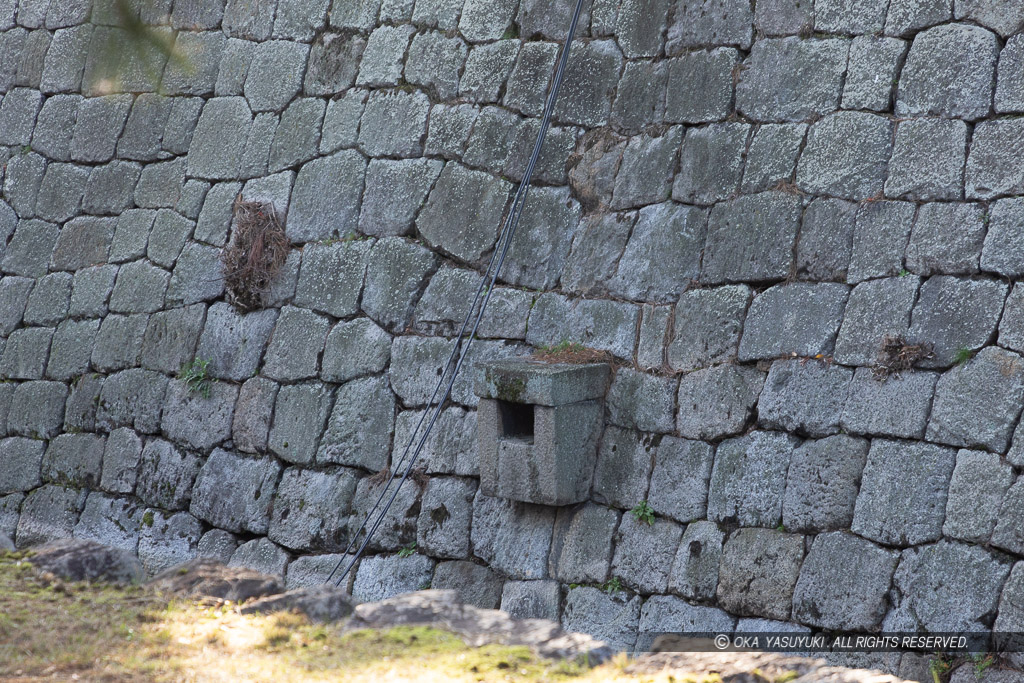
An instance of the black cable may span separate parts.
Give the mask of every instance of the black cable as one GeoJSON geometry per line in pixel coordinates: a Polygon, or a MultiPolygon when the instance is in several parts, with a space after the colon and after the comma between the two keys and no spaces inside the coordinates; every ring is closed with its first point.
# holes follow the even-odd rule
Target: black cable
{"type": "Polygon", "coordinates": [[[334,584],[339,586],[359,559],[392,505],[401,487],[408,478],[435,424],[451,394],[457,376],[470,350],[522,214],[530,185],[551,120],[555,103],[563,80],[572,42],[580,17],[584,0],[577,0],[576,6],[554,76],[533,150],[509,212],[499,234],[495,248],[452,350],[433,393],[399,461],[393,466],[389,477],[380,495],[349,542],[326,582],[331,583],[357,538],[376,511],[405,461],[420,429],[441,388],[445,388],[415,449],[412,456],[391,496],[366,534],[356,553],[334,584]],[[477,310],[471,333],[466,337],[466,331],[474,312],[477,310]]]}

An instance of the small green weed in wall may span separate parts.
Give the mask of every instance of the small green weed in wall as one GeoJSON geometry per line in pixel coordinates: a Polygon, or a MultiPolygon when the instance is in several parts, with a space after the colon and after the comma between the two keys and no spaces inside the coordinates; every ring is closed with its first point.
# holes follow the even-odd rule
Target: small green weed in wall
{"type": "Polygon", "coordinates": [[[631,512],[638,521],[646,523],[649,525],[654,525],[655,515],[654,511],[645,499],[635,506],[631,511],[631,512]]]}
{"type": "Polygon", "coordinates": [[[398,556],[401,558],[407,558],[413,556],[417,551],[417,545],[415,541],[407,545],[402,547],[398,552],[398,556]]]}
{"type": "Polygon", "coordinates": [[[208,370],[209,360],[205,360],[196,358],[184,365],[179,373],[178,378],[185,382],[186,386],[190,392],[199,392],[205,398],[209,398],[213,380],[208,376],[208,370]]]}
{"type": "Polygon", "coordinates": [[[962,347],[957,349],[954,355],[954,365],[963,365],[973,358],[974,353],[970,348],[962,347]]]}
{"type": "Polygon", "coordinates": [[[613,595],[623,590],[623,586],[619,577],[613,576],[610,580],[601,585],[600,589],[610,595],[613,595]]]}

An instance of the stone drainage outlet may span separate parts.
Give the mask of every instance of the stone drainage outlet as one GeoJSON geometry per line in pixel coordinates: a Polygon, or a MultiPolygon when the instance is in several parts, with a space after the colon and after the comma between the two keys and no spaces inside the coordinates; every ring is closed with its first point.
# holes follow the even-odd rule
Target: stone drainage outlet
{"type": "Polygon", "coordinates": [[[480,489],[485,495],[552,506],[575,504],[587,500],[594,469],[603,416],[602,400],[608,388],[610,369],[607,364],[558,364],[518,359],[484,363],[479,366],[476,393],[481,397],[477,417],[480,489]]]}

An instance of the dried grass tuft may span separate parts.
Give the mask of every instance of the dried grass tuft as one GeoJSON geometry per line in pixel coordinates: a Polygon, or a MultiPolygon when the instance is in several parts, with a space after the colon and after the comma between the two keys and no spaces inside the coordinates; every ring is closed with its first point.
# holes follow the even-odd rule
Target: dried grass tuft
{"type": "Polygon", "coordinates": [[[880,381],[884,381],[890,377],[899,377],[901,373],[912,368],[914,364],[922,360],[934,358],[934,352],[933,345],[928,343],[911,344],[901,336],[894,336],[886,335],[882,340],[875,364],[872,369],[874,378],[880,381]]]}
{"type": "Polygon", "coordinates": [[[264,298],[274,278],[287,259],[289,248],[289,242],[275,209],[270,202],[243,201],[240,195],[234,202],[234,229],[232,239],[221,255],[228,301],[233,305],[245,311],[264,307],[264,298]]]}

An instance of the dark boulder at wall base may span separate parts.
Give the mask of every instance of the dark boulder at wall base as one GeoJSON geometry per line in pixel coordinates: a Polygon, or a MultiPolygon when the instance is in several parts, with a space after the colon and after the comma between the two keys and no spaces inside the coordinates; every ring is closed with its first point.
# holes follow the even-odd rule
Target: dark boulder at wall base
{"type": "Polygon", "coordinates": [[[33,553],[29,559],[32,565],[42,572],[48,572],[68,581],[105,581],[122,585],[140,583],[145,575],[139,559],[127,551],[108,547],[93,541],[74,539],[62,539],[31,548],[33,553]]]}
{"type": "Polygon", "coordinates": [[[276,578],[250,569],[227,567],[222,562],[207,558],[199,558],[171,568],[155,576],[150,582],[151,586],[174,595],[182,596],[214,598],[237,602],[284,593],[284,587],[276,578]]]}

